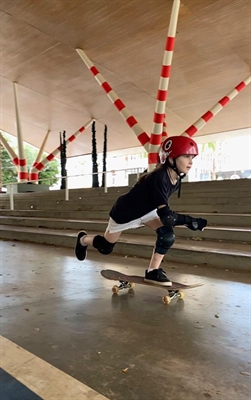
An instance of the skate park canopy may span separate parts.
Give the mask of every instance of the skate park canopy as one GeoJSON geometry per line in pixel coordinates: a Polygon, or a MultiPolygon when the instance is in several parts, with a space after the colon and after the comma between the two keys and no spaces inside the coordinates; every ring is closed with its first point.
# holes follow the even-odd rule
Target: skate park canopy
{"type": "MultiPolygon", "coordinates": [[[[140,146],[137,137],[128,126],[78,54],[76,49],[83,49],[88,57],[147,133],[151,134],[161,68],[173,2],[169,0],[142,1],[138,0],[56,0],[0,0],[0,34],[1,130],[17,136],[13,83],[17,83],[23,140],[39,148],[47,131],[51,130],[45,149],[49,153],[59,146],[59,132],[66,131],[68,136],[72,135],[92,118],[96,119],[97,139],[102,144],[105,123],[108,127],[108,151],[140,146]]],[[[167,99],[165,110],[168,136],[182,133],[250,74],[251,54],[251,0],[181,0],[180,5],[167,99]]],[[[208,135],[214,133],[232,131],[250,127],[251,89],[249,85],[201,129],[198,135],[208,135]]],[[[91,153],[91,129],[89,128],[66,149],[69,156],[91,153]]]]}

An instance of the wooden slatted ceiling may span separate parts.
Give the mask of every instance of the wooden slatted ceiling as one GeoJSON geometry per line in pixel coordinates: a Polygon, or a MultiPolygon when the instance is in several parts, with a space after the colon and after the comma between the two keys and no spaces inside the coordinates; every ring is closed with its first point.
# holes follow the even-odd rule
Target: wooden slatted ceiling
{"type": "MultiPolygon", "coordinates": [[[[68,137],[94,116],[97,120],[98,141],[102,148],[103,134],[103,124],[108,124],[109,138],[108,150],[139,146],[138,141],[92,76],[76,52],[75,47],[83,48],[87,54],[150,136],[156,95],[172,4],[172,0],[158,0],[143,2],[139,0],[128,1],[116,0],[11,0],[0,0],[0,81],[1,89],[0,128],[16,135],[14,104],[12,81],[18,81],[18,85],[24,139],[39,148],[47,129],[52,129],[46,148],[49,153],[59,146],[58,132],[66,129],[68,137]]],[[[181,133],[241,81],[249,75],[251,59],[251,0],[182,0],[179,17],[174,55],[166,111],[169,135],[181,133]]],[[[251,123],[251,92],[249,86],[200,131],[199,135],[249,127],[251,123]]],[[[91,151],[91,133],[89,129],[68,147],[68,155],[87,153],[91,151]]]]}

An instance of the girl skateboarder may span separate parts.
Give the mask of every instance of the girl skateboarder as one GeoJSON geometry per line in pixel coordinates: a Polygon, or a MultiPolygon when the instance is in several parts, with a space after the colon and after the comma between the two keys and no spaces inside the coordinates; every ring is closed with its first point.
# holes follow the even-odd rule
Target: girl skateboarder
{"type": "Polygon", "coordinates": [[[194,218],[190,216],[176,213],[169,208],[168,200],[177,189],[180,193],[181,181],[188,173],[192,166],[194,157],[198,155],[198,148],[195,141],[185,136],[175,136],[167,139],[162,143],[159,154],[160,164],[155,170],[142,176],[130,191],[118,198],[109,213],[110,218],[104,235],[89,236],[84,230],[78,233],[75,250],[75,253],[78,260],[82,261],[86,258],[87,250],[87,246],[91,245],[95,248],[102,254],[107,255],[111,253],[119,237],[124,230],[146,226],[156,231],[157,237],[148,269],[145,273],[144,281],[148,282],[161,284],[165,286],[171,286],[172,284],[160,266],[164,256],[174,243],[175,236],[172,228],[178,225],[183,225],[192,230],[203,230],[207,224],[207,220],[200,218],[194,218]]]}

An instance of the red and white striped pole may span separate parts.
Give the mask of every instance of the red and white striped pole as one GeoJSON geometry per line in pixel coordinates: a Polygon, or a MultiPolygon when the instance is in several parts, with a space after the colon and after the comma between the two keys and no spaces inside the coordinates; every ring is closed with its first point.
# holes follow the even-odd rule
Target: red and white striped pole
{"type": "MultiPolygon", "coordinates": [[[[34,162],[32,167],[36,167],[41,160],[44,150],[46,143],[47,142],[50,131],[49,129],[46,134],[40,149],[35,161],[34,162]]],[[[38,179],[36,182],[32,181],[34,182],[32,183],[38,183],[38,179]]]]}
{"type": "Polygon", "coordinates": [[[2,143],[4,147],[8,153],[10,157],[11,158],[13,163],[17,169],[18,172],[18,156],[10,146],[6,140],[3,136],[1,132],[0,133],[0,140],[2,143]]]}
{"type": "Polygon", "coordinates": [[[25,156],[24,155],[23,140],[22,135],[21,122],[20,118],[19,105],[18,96],[17,83],[15,82],[13,83],[14,91],[15,110],[16,116],[17,135],[18,145],[18,150],[19,158],[18,163],[19,167],[18,172],[18,182],[22,183],[23,182],[27,182],[28,178],[28,174],[25,156]]]}
{"type": "Polygon", "coordinates": [[[141,145],[148,151],[148,144],[150,139],[146,132],[142,129],[138,122],[129,110],[108,83],[91,61],[82,49],[76,49],[76,50],[81,58],[92,73],[97,81],[104,90],[111,101],[118,110],[121,115],[126,122],[136,135],[141,145]]]}
{"type": "Polygon", "coordinates": [[[168,136],[167,127],[166,120],[166,116],[164,115],[163,125],[163,129],[162,133],[161,142],[162,143],[166,140],[168,136]]]}
{"type": "Polygon", "coordinates": [[[241,82],[230,92],[225,96],[208,111],[192,125],[188,128],[185,131],[182,135],[187,135],[191,137],[201,129],[207,123],[219,112],[235,97],[251,82],[251,75],[249,75],[245,80],[241,82]]]}
{"type": "MultiPolygon", "coordinates": [[[[30,181],[38,181],[38,173],[51,161],[60,153],[60,146],[57,148],[40,162],[35,166],[33,166],[30,172],[30,181]]],[[[72,135],[66,140],[66,145],[67,145],[73,141],[81,134],[91,125],[94,120],[95,119],[92,119],[82,127],[76,132],[72,135]]]]}
{"type": "Polygon", "coordinates": [[[162,137],[164,116],[169,84],[171,67],[174,49],[178,18],[180,6],[180,0],[174,0],[172,8],[170,21],[166,43],[163,60],[160,79],[159,84],[155,109],[153,121],[153,127],[150,139],[149,151],[148,156],[148,170],[150,171],[154,169],[158,161],[158,157],[159,147],[161,143],[162,137]]]}
{"type": "Polygon", "coordinates": [[[50,132],[50,130],[48,130],[46,134],[40,149],[35,161],[33,165],[34,166],[40,162],[44,151],[45,146],[49,136],[50,132]]]}

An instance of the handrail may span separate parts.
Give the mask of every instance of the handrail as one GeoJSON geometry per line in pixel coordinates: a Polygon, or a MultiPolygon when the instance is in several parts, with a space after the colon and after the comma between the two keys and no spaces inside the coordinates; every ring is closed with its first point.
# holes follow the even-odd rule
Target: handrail
{"type": "MultiPolygon", "coordinates": [[[[104,193],[108,193],[107,179],[107,175],[111,173],[111,174],[115,174],[118,172],[122,172],[131,171],[131,173],[133,173],[132,171],[136,171],[137,175],[137,180],[139,177],[141,172],[143,172],[144,168],[145,167],[139,167],[135,168],[127,168],[123,169],[106,171],[102,172],[89,173],[66,176],[59,176],[56,178],[61,179],[65,179],[65,201],[69,201],[70,196],[69,195],[69,179],[72,178],[88,176],[99,175],[103,175],[104,173],[104,193]]],[[[12,182],[4,183],[3,181],[3,186],[9,185],[10,190],[9,192],[10,210],[14,210],[14,192],[13,188],[14,186],[19,184],[19,182],[12,182]]],[[[52,177],[48,178],[39,179],[40,182],[45,182],[52,179],[52,177]]],[[[36,182],[34,181],[29,181],[29,183],[36,182]]]]}

